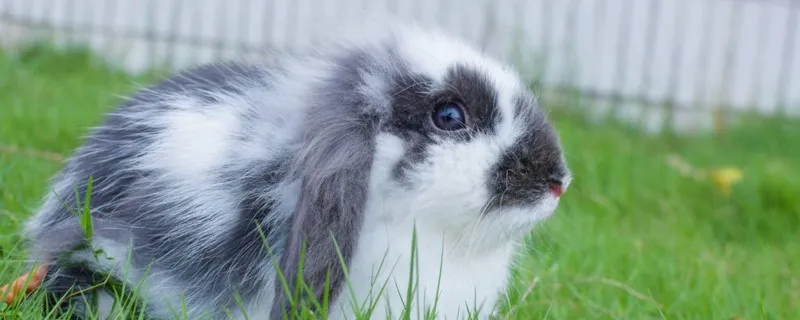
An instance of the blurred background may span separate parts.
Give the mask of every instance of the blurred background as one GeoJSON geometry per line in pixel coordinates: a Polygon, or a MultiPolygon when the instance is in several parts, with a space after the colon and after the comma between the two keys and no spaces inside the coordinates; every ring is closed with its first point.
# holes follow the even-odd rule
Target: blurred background
{"type": "MultiPolygon", "coordinates": [[[[24,256],[19,235],[24,219],[34,212],[49,180],[89,127],[95,126],[121,97],[176,70],[220,59],[255,58],[266,50],[298,50],[330,37],[332,31],[382,27],[379,22],[390,17],[435,26],[471,42],[494,57],[517,66],[550,113],[560,133],[576,179],[557,215],[533,234],[516,270],[514,284],[502,303],[503,317],[517,319],[651,319],[786,319],[800,316],[800,120],[800,0],[234,0],[0,0],[0,280],[6,281],[18,275],[24,256]]],[[[0,315],[26,315],[36,307],[25,303],[8,306],[0,303],[0,315]]]]}

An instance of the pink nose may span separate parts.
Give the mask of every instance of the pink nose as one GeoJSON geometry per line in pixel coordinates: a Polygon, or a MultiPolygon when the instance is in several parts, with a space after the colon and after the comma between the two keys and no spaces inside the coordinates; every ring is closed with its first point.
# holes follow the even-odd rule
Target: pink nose
{"type": "Polygon", "coordinates": [[[562,186],[555,184],[551,184],[549,187],[551,192],[557,197],[559,197],[563,194],[564,190],[562,186]]]}

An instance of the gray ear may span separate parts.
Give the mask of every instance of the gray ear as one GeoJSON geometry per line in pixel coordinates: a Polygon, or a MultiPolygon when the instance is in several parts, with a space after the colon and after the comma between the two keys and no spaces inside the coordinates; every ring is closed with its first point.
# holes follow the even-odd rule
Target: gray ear
{"type": "MultiPolygon", "coordinates": [[[[363,220],[371,168],[375,147],[375,136],[379,122],[378,117],[365,106],[365,99],[356,94],[353,88],[360,80],[350,67],[322,90],[330,93],[318,97],[319,102],[310,108],[305,125],[306,130],[302,136],[302,147],[296,159],[296,177],[300,179],[301,191],[292,220],[291,232],[280,262],[281,270],[293,297],[295,292],[301,249],[304,249],[303,264],[304,281],[313,291],[313,300],[322,303],[326,280],[329,276],[328,302],[332,305],[346,283],[339,255],[341,253],[344,263],[348,265],[354,253],[363,220]]],[[[277,281],[274,301],[271,314],[271,319],[281,319],[284,312],[294,319],[285,288],[281,281],[277,281]]],[[[301,300],[305,297],[301,289],[301,300]]]]}

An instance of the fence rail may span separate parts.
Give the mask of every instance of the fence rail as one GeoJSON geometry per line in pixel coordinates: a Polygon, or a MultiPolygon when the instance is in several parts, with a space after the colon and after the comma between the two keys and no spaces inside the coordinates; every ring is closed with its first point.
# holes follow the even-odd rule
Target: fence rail
{"type": "Polygon", "coordinates": [[[591,98],[598,110],[611,109],[620,116],[644,121],[652,129],[657,129],[669,110],[678,129],[705,127],[711,124],[711,109],[722,108],[726,111],[754,110],[765,113],[800,114],[800,26],[798,22],[799,0],[388,0],[0,0],[0,43],[12,46],[46,34],[59,43],[83,43],[135,73],[161,64],[176,69],[211,60],[253,54],[270,47],[293,48],[313,43],[332,29],[381,27],[370,24],[389,16],[435,25],[479,45],[492,55],[520,66],[527,77],[540,80],[543,87],[576,90],[591,98]]]}

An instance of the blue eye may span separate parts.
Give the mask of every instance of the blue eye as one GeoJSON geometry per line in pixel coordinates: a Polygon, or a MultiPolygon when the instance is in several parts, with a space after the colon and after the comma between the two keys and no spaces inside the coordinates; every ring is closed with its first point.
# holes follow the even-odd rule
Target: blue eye
{"type": "Polygon", "coordinates": [[[433,121],[435,126],[441,130],[454,131],[465,128],[466,124],[464,111],[458,104],[452,103],[446,103],[436,107],[433,113],[433,121]]]}

